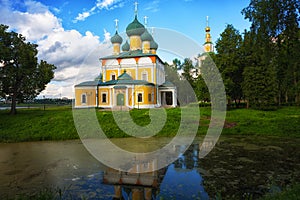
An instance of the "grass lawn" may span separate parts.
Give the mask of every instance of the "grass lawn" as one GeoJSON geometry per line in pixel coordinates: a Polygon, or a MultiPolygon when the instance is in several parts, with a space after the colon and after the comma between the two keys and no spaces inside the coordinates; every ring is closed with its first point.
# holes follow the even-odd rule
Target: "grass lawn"
{"type": "MultiPolygon", "coordinates": [[[[17,115],[13,116],[9,115],[7,110],[0,110],[0,142],[16,142],[29,141],[52,140],[60,140],[77,139],[78,135],[73,122],[72,110],[70,106],[58,106],[54,107],[46,107],[45,111],[41,108],[19,109],[17,115]]],[[[273,136],[296,137],[300,137],[300,107],[284,107],[274,111],[262,111],[247,109],[238,109],[227,111],[225,126],[221,135],[254,135],[273,136]]],[[[128,137],[128,135],[121,131],[115,122],[111,111],[100,110],[96,113],[101,126],[107,136],[111,138],[116,137],[128,137]]],[[[167,109],[167,121],[162,130],[156,136],[175,136],[178,130],[181,117],[179,108],[174,109],[167,109]]],[[[136,124],[143,126],[147,125],[150,121],[149,110],[145,109],[138,110],[134,109],[129,112],[136,124]]],[[[209,124],[210,114],[210,107],[200,108],[201,117],[198,132],[199,136],[205,134],[209,124]]]]}

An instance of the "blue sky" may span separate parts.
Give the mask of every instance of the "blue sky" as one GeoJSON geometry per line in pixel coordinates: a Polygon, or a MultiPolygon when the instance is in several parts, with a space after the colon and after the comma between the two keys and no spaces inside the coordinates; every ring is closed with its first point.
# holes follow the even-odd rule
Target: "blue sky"
{"type": "MultiPolygon", "coordinates": [[[[0,23],[9,25],[11,29],[23,34],[30,41],[37,43],[39,46],[39,58],[45,60],[57,66],[54,78],[41,95],[48,97],[59,97],[61,96],[72,97],[73,85],[84,80],[93,79],[99,72],[99,55],[109,48],[109,38],[115,31],[115,19],[119,19],[119,33],[125,32],[126,26],[134,19],[134,2],[137,0],[74,0],[70,1],[62,0],[0,0],[0,23]],[[91,49],[97,49],[97,53],[91,53],[91,49]]],[[[241,15],[241,10],[249,4],[250,0],[212,0],[208,1],[200,0],[156,0],[152,1],[138,0],[138,17],[140,22],[143,23],[143,17],[148,16],[148,26],[152,27],[165,28],[177,31],[185,35],[201,45],[204,43],[206,20],[206,16],[209,16],[209,21],[213,43],[217,40],[227,24],[231,24],[242,33],[244,29],[249,29],[250,23],[241,15]]]]}

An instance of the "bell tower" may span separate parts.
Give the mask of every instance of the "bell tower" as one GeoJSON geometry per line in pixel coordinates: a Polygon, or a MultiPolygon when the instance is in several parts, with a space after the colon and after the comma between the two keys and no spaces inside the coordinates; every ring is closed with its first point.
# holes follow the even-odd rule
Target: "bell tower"
{"type": "Polygon", "coordinates": [[[209,24],[208,15],[206,18],[206,25],[205,32],[206,32],[205,36],[204,51],[205,52],[212,52],[214,51],[214,47],[212,42],[211,41],[211,37],[209,24]]]}

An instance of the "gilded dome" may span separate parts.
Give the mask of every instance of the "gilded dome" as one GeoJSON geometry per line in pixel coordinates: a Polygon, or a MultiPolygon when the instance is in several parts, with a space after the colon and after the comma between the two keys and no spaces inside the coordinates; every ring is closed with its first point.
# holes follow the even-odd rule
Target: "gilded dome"
{"type": "Polygon", "coordinates": [[[111,38],[111,42],[113,43],[117,43],[121,44],[123,40],[121,36],[119,35],[117,31],[116,31],[115,35],[111,38]]]}
{"type": "Polygon", "coordinates": [[[137,20],[137,16],[135,16],[135,19],[127,26],[126,31],[126,32],[129,37],[133,35],[139,35],[139,36],[141,35],[145,32],[145,28],[143,24],[142,24],[137,20]]]}

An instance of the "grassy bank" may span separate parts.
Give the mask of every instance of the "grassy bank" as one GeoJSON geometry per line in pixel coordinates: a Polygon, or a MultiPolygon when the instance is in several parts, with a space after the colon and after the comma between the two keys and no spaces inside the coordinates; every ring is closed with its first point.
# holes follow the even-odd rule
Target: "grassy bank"
{"type": "MultiPolygon", "coordinates": [[[[73,121],[72,110],[70,106],[58,106],[56,107],[48,107],[45,111],[41,108],[19,109],[17,115],[13,116],[9,115],[7,110],[0,110],[0,142],[40,141],[41,140],[58,140],[77,139],[78,137],[73,121]]],[[[300,107],[284,107],[274,111],[260,111],[248,109],[239,109],[227,111],[225,126],[222,133],[224,135],[254,135],[273,136],[296,137],[300,137],[300,107]]],[[[108,137],[128,137],[128,135],[121,131],[115,122],[111,111],[98,110],[97,115],[98,119],[102,128],[108,137]]],[[[156,136],[175,136],[178,130],[180,121],[180,108],[174,109],[167,109],[167,121],[164,127],[156,136]]],[[[135,123],[145,127],[150,121],[149,114],[149,110],[140,110],[134,109],[129,112],[135,123]]],[[[201,108],[201,115],[200,126],[198,130],[199,135],[205,134],[209,124],[210,114],[210,107],[201,108]]]]}

